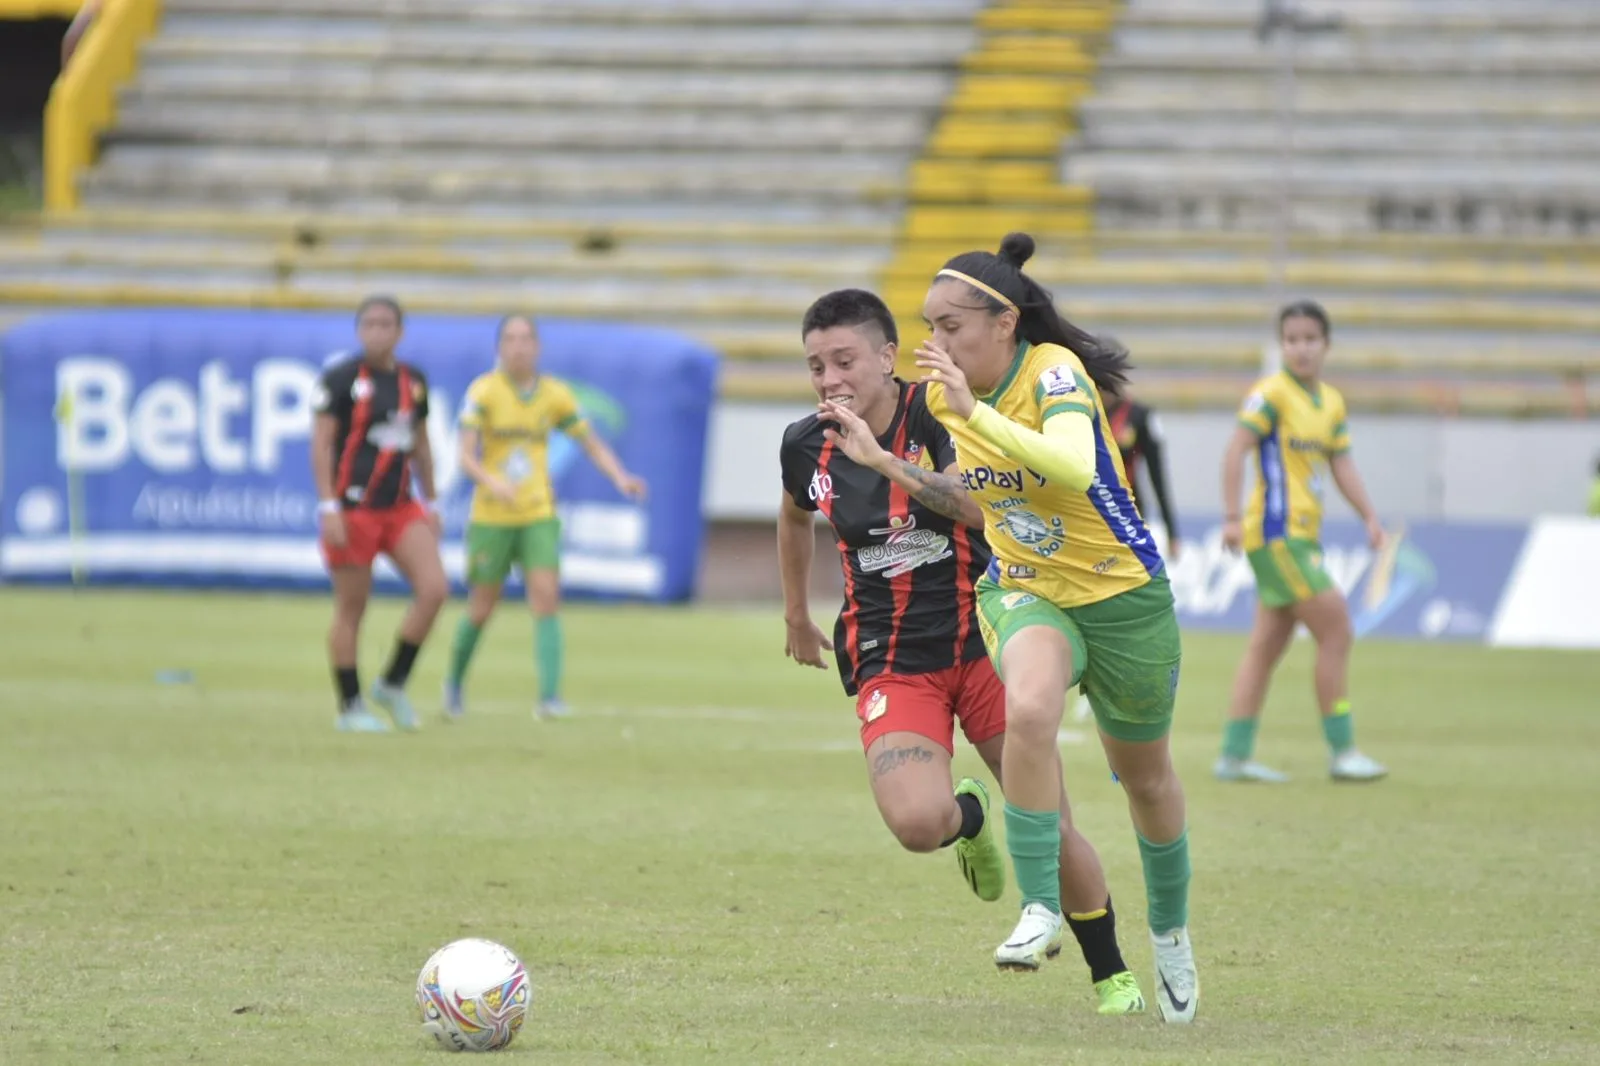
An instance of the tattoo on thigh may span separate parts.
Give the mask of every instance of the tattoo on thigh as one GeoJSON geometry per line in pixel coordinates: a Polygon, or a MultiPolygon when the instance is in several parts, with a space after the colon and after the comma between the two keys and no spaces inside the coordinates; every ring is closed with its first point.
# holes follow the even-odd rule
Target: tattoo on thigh
{"type": "Polygon", "coordinates": [[[927,763],[934,760],[934,752],[922,746],[890,748],[882,751],[873,759],[871,775],[875,779],[910,763],[927,763]]]}

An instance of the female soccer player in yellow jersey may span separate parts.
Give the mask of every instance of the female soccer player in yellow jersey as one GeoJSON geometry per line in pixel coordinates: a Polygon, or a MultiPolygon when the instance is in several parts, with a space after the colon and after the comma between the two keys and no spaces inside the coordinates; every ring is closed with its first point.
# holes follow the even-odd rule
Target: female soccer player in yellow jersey
{"type": "Polygon", "coordinates": [[[467,532],[468,612],[457,627],[445,690],[446,715],[454,718],[463,714],[462,683],[474,650],[513,565],[521,568],[535,625],[540,696],[536,714],[544,718],[565,716],[567,711],[560,698],[562,643],[558,618],[560,525],[547,465],[548,436],[555,429],[576,440],[591,460],[626,498],[643,499],[646,483],[625,470],[613,452],[584,420],[572,391],[564,382],[538,372],[539,342],[532,320],[516,314],[501,321],[498,334],[498,368],[471,382],[459,423],[460,466],[476,485],[467,532]]]}
{"type": "Polygon", "coordinates": [[[1351,455],[1344,400],[1336,389],[1320,380],[1331,337],[1329,317],[1319,304],[1303,300],[1281,310],[1278,325],[1285,370],[1259,381],[1247,397],[1226,453],[1223,472],[1224,542],[1231,550],[1245,550],[1257,581],[1258,607],[1248,647],[1236,675],[1222,750],[1213,772],[1220,780],[1282,782],[1287,776],[1253,761],[1254,743],[1267,685],[1299,622],[1304,623],[1316,641],[1315,688],[1331,758],[1330,773],[1336,781],[1370,781],[1384,777],[1386,769],[1356,749],[1346,684],[1353,632],[1345,599],[1322,566],[1320,538],[1324,470],[1330,471],[1337,487],[1364,521],[1372,548],[1380,548],[1385,536],[1351,455]],[[1254,452],[1258,472],[1250,505],[1241,518],[1240,503],[1244,457],[1254,452]]]}
{"type": "Polygon", "coordinates": [[[993,560],[976,587],[981,630],[1006,690],[1006,728],[1002,759],[1008,846],[1023,905],[1020,923],[994,956],[1002,969],[1033,970],[1059,941],[1064,922],[1059,891],[1061,785],[1057,736],[1067,690],[1079,683],[1091,702],[1108,761],[1126,793],[1143,863],[1156,972],[1155,997],[1165,1022],[1191,1022],[1200,990],[1186,922],[1190,874],[1183,791],[1169,758],[1168,741],[1181,654],[1174,604],[1162,558],[1137,511],[1098,390],[1125,381],[1127,353],[1076,328],[1059,314],[1049,294],[1021,270],[1035,246],[1027,234],[1010,234],[996,255],[978,250],[955,257],[936,275],[923,307],[934,336],[915,353],[930,382],[926,404],[953,437],[963,483],[981,507],[993,560]]]}

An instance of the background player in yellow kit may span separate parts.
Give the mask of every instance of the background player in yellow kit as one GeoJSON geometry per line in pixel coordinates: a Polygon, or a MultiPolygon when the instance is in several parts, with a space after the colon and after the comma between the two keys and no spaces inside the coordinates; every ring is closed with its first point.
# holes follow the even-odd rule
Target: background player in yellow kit
{"type": "Polygon", "coordinates": [[[521,315],[504,318],[498,332],[498,368],[475,379],[468,390],[459,424],[460,466],[476,485],[467,533],[468,612],[456,630],[445,692],[446,713],[453,717],[463,714],[462,683],[478,641],[513,565],[522,571],[535,624],[540,717],[560,717],[568,713],[560,698],[562,643],[558,617],[560,525],[547,463],[549,433],[559,430],[578,442],[590,459],[626,498],[643,499],[646,483],[625,470],[613,452],[584,420],[573,392],[564,382],[538,372],[539,342],[532,320],[521,315]]]}
{"type": "Polygon", "coordinates": [[[1284,307],[1278,316],[1284,370],[1258,382],[1247,397],[1226,454],[1223,473],[1224,541],[1231,550],[1245,550],[1256,579],[1258,607],[1247,650],[1236,675],[1221,753],[1213,772],[1221,780],[1282,782],[1287,776],[1252,760],[1256,732],[1268,683],[1299,622],[1304,623],[1316,641],[1315,687],[1334,780],[1369,781],[1384,777],[1386,769],[1356,749],[1346,681],[1353,634],[1346,600],[1323,567],[1320,541],[1324,473],[1331,473],[1336,486],[1364,521],[1372,549],[1381,547],[1385,535],[1350,453],[1345,403],[1337,389],[1320,380],[1331,337],[1330,320],[1321,305],[1304,300],[1284,307]],[[1255,454],[1257,475],[1250,505],[1241,518],[1240,502],[1245,455],[1255,454]]]}
{"type": "Polygon", "coordinates": [[[1186,924],[1190,873],[1183,792],[1167,746],[1182,653],[1174,604],[1163,560],[1136,509],[1098,390],[1124,381],[1128,354],[1063,320],[1048,293],[1021,271],[1035,246],[1027,234],[1011,234],[997,255],[979,251],[955,257],[934,279],[923,308],[934,335],[916,354],[930,381],[926,405],[951,433],[964,486],[981,507],[993,560],[976,588],[981,631],[1006,690],[1006,734],[1002,753],[1007,841],[1023,903],[1021,921],[994,957],[1002,969],[1034,970],[1060,941],[1064,922],[1059,891],[1061,778],[1057,737],[1067,690],[1080,682],[1096,717],[1108,762],[1125,789],[1143,863],[1156,968],[1155,998],[1165,1021],[1193,1020],[1199,984],[1186,924]]]}

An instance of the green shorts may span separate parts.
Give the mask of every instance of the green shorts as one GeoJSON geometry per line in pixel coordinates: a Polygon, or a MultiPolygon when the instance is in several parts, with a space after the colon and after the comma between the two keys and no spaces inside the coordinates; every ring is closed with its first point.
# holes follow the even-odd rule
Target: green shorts
{"type": "Polygon", "coordinates": [[[1143,743],[1164,737],[1171,728],[1181,657],[1181,641],[1170,583],[1164,574],[1153,578],[1148,584],[1094,604],[1065,609],[1026,593],[1005,589],[985,577],[976,586],[980,627],[991,661],[1000,673],[1003,647],[1015,633],[1032,626],[1048,626],[1064,634],[1070,645],[1074,673],[1070,683],[1081,685],[1102,731],[1118,740],[1143,743]]]}
{"type": "Polygon", "coordinates": [[[559,569],[560,519],[553,517],[522,525],[491,525],[476,523],[469,524],[466,535],[467,563],[467,582],[472,585],[500,585],[506,580],[513,566],[520,568],[525,577],[530,570],[559,569]]]}
{"type": "Polygon", "coordinates": [[[1305,601],[1336,586],[1324,568],[1322,547],[1317,541],[1300,538],[1272,540],[1260,548],[1250,551],[1247,557],[1255,576],[1259,602],[1264,606],[1273,608],[1290,606],[1305,601]]]}

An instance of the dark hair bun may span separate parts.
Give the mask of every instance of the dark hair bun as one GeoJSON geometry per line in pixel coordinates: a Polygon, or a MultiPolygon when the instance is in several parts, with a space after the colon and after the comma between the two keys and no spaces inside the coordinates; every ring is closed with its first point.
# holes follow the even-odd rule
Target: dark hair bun
{"type": "Polygon", "coordinates": [[[1003,261],[1020,270],[1034,254],[1036,247],[1035,241],[1028,233],[1014,232],[1007,235],[1001,243],[998,256],[1003,261]]]}

